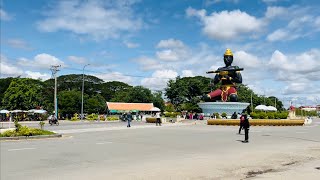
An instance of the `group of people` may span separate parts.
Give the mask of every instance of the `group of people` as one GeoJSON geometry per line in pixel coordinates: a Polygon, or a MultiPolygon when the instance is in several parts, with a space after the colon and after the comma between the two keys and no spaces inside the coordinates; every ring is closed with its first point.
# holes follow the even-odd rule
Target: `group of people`
{"type": "Polygon", "coordinates": [[[194,113],[190,112],[191,113],[186,113],[185,115],[185,119],[189,119],[202,120],[204,119],[204,117],[203,113],[199,113],[198,115],[198,113],[194,113]]]}

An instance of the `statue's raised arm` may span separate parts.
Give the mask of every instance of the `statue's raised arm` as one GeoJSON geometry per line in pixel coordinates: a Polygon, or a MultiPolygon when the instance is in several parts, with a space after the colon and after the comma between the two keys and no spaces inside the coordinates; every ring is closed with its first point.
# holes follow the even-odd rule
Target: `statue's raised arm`
{"type": "Polygon", "coordinates": [[[240,71],[243,71],[243,68],[239,68],[238,66],[231,66],[231,65],[233,61],[233,55],[231,50],[227,49],[224,55],[224,62],[226,66],[218,68],[216,71],[209,71],[206,73],[216,73],[212,83],[217,84],[221,82],[221,84],[220,88],[212,92],[211,92],[205,96],[205,101],[215,101],[220,100],[225,102],[227,101],[236,102],[238,101],[236,86],[237,83],[242,83],[242,77],[240,71]]]}

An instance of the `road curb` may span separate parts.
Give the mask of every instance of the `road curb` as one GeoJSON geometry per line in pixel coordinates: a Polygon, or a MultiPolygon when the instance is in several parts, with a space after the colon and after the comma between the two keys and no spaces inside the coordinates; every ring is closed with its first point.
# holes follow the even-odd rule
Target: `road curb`
{"type": "Polygon", "coordinates": [[[9,137],[0,137],[0,141],[11,140],[21,140],[34,139],[38,139],[53,138],[58,138],[62,137],[62,134],[54,134],[52,135],[46,135],[30,136],[25,136],[9,137]]]}

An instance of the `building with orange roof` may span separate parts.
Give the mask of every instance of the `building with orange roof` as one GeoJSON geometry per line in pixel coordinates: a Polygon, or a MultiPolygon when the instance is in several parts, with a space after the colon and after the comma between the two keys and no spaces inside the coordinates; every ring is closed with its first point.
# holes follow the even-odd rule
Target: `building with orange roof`
{"type": "Polygon", "coordinates": [[[160,109],[156,107],[154,107],[153,103],[132,103],[114,102],[107,102],[106,105],[107,105],[107,109],[111,112],[131,111],[142,111],[147,112],[160,111],[160,109]]]}

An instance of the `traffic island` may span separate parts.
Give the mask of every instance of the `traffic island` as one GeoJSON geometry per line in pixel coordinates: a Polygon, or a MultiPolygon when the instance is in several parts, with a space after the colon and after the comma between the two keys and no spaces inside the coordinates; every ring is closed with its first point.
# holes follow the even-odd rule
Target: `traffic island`
{"type": "MultiPolygon", "coordinates": [[[[251,126],[303,126],[305,122],[305,120],[288,120],[270,119],[251,119],[253,120],[249,120],[251,126]]],[[[207,125],[217,125],[234,126],[239,126],[240,122],[240,120],[228,119],[210,119],[208,120],[207,121],[207,125]]]]}
{"type": "Polygon", "coordinates": [[[15,122],[15,128],[7,129],[2,130],[0,134],[0,140],[11,140],[30,139],[49,138],[58,137],[62,137],[62,135],[51,131],[41,129],[33,128],[25,126],[20,125],[18,122],[15,122]]]}
{"type": "Polygon", "coordinates": [[[23,136],[7,137],[0,137],[0,141],[13,140],[22,140],[35,139],[39,139],[54,138],[58,138],[62,137],[62,134],[53,134],[51,135],[43,135],[27,136],[23,136]]]}

